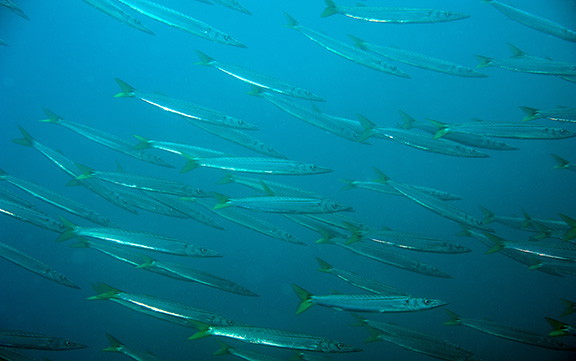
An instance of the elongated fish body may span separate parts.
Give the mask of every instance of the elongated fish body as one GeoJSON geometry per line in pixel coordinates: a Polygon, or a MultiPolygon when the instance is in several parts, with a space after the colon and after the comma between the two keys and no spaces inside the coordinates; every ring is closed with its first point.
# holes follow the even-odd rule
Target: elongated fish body
{"type": "Polygon", "coordinates": [[[173,323],[188,327],[194,327],[190,320],[193,320],[209,324],[224,326],[235,325],[239,323],[211,312],[194,308],[180,303],[148,295],[140,294],[127,293],[102,283],[92,285],[98,294],[89,298],[89,300],[110,300],[135,311],[173,323]]]}
{"type": "Polygon", "coordinates": [[[0,346],[17,348],[41,350],[53,350],[61,351],[85,348],[86,346],[66,339],[34,333],[20,331],[16,330],[0,329],[0,346]]]}
{"type": "Polygon", "coordinates": [[[45,113],[49,116],[49,119],[41,120],[43,122],[58,124],[63,126],[89,139],[105,146],[109,148],[143,161],[165,167],[173,168],[174,167],[152,153],[151,153],[140,150],[134,150],[132,145],[125,140],[112,134],[81,124],[65,120],[47,109],[44,109],[45,113]]]}
{"type": "Polygon", "coordinates": [[[24,13],[24,11],[20,8],[11,0],[0,0],[0,6],[3,6],[7,8],[21,17],[27,20],[30,20],[28,16],[24,13]]]}
{"type": "Polygon", "coordinates": [[[274,158],[236,157],[200,158],[189,157],[189,161],[182,171],[183,172],[193,169],[199,166],[227,170],[231,171],[261,174],[286,175],[306,175],[319,174],[331,172],[328,168],[317,166],[313,164],[303,163],[290,160],[274,158]]]}
{"type": "Polygon", "coordinates": [[[388,63],[380,56],[357,48],[352,45],[341,42],[322,33],[306,27],[298,23],[291,17],[287,14],[285,14],[289,22],[287,26],[298,31],[317,44],[326,49],[344,58],[356,63],[381,72],[405,78],[409,78],[408,75],[393,65],[388,63]]]}
{"type": "Polygon", "coordinates": [[[188,144],[168,142],[153,140],[148,139],[140,136],[134,136],[141,142],[134,147],[142,149],[151,148],[162,150],[175,154],[180,155],[184,153],[192,156],[193,157],[205,158],[216,157],[231,157],[232,155],[218,151],[206,148],[189,145],[188,144]]]}
{"type": "Polygon", "coordinates": [[[470,249],[460,245],[434,238],[410,233],[387,230],[382,230],[378,231],[358,231],[351,237],[350,241],[356,241],[358,240],[369,241],[415,251],[437,253],[458,254],[471,252],[470,249]]]}
{"type": "MultiPolygon", "coordinates": [[[[465,133],[450,133],[443,136],[447,139],[467,146],[495,150],[517,150],[518,148],[508,144],[498,139],[495,139],[488,137],[470,133],[465,133]]],[[[436,134],[438,127],[429,122],[421,122],[417,121],[407,114],[401,111],[399,112],[404,121],[402,128],[407,129],[416,128],[431,134],[436,134]]]]}
{"type": "Polygon", "coordinates": [[[275,95],[264,91],[256,90],[255,94],[262,97],[282,110],[305,122],[345,139],[356,142],[361,142],[360,137],[365,130],[361,123],[355,120],[332,116],[321,112],[315,108],[306,107],[285,97],[275,95]]]}
{"type": "Polygon", "coordinates": [[[150,197],[167,206],[174,209],[183,214],[187,217],[206,225],[217,229],[224,230],[222,226],[212,218],[198,210],[193,204],[181,200],[173,197],[172,196],[159,193],[151,193],[147,193],[150,197]]]}
{"type": "Polygon", "coordinates": [[[356,352],[361,350],[352,346],[347,345],[337,341],[334,341],[321,337],[293,331],[266,328],[246,326],[206,326],[188,339],[197,339],[211,335],[231,338],[250,343],[290,349],[330,353],[335,353],[356,352]]]}
{"type": "Polygon", "coordinates": [[[105,226],[115,226],[110,220],[87,207],[60,194],[45,188],[34,183],[23,180],[5,173],[4,171],[0,170],[0,179],[8,182],[37,198],[42,200],[59,208],[98,224],[105,226]]]}
{"type": "Polygon", "coordinates": [[[259,191],[266,192],[263,184],[272,190],[273,194],[280,196],[289,196],[309,198],[323,198],[321,195],[296,187],[287,184],[256,178],[247,177],[232,173],[227,173],[222,179],[218,181],[218,184],[236,183],[241,184],[259,191]]]}
{"type": "Polygon", "coordinates": [[[551,349],[576,351],[576,347],[562,343],[561,341],[538,334],[531,331],[508,325],[487,320],[464,318],[450,311],[446,311],[452,319],[445,323],[445,325],[463,325],[491,335],[507,339],[518,342],[551,349]]]}
{"type": "Polygon", "coordinates": [[[214,207],[217,202],[209,199],[197,199],[196,202],[217,214],[237,224],[265,235],[283,241],[300,245],[307,245],[303,241],[297,238],[293,235],[268,222],[248,214],[247,213],[233,207],[221,208],[216,210],[214,207]]]}
{"type": "MultiPolygon", "coordinates": [[[[361,188],[382,193],[394,195],[403,195],[386,183],[383,183],[377,180],[375,181],[346,180],[345,180],[342,180],[347,184],[343,189],[361,188]]],[[[463,198],[445,191],[436,190],[432,188],[417,186],[410,186],[413,187],[424,192],[428,193],[432,196],[444,201],[459,200],[463,198]]]]}
{"type": "Polygon", "coordinates": [[[327,7],[324,11],[321,16],[326,17],[335,14],[341,14],[348,17],[364,21],[382,23],[429,23],[444,22],[462,19],[469,17],[469,15],[440,10],[426,9],[390,8],[361,6],[345,6],[336,4],[330,0],[325,0],[327,7]]]}
{"type": "Polygon", "coordinates": [[[147,257],[147,262],[139,267],[149,267],[159,268],[178,275],[188,280],[202,284],[232,293],[247,296],[258,296],[257,294],[238,284],[229,280],[223,278],[207,272],[192,268],[188,266],[180,264],[155,260],[147,257]]]}
{"type": "Polygon", "coordinates": [[[110,342],[111,346],[104,349],[101,351],[108,352],[114,352],[121,353],[137,361],[162,361],[164,360],[153,354],[148,351],[141,351],[132,349],[123,344],[118,340],[109,334],[106,335],[110,342]]]}
{"type": "MultiPolygon", "coordinates": [[[[180,218],[187,218],[187,216],[176,210],[157,201],[146,194],[138,190],[132,190],[128,188],[120,186],[109,187],[111,188],[124,199],[125,199],[134,207],[150,212],[171,217],[180,218]]],[[[103,182],[96,179],[87,179],[83,181],[94,181],[103,182]]]]}
{"type": "Polygon", "coordinates": [[[167,179],[125,173],[96,171],[88,169],[79,179],[83,179],[93,177],[98,179],[104,181],[125,187],[137,189],[145,191],[155,192],[175,195],[185,197],[209,197],[209,194],[195,187],[179,182],[167,179]]]}
{"type": "Polygon", "coordinates": [[[0,200],[2,200],[14,203],[24,208],[28,208],[39,213],[44,213],[43,211],[38,208],[38,207],[17,195],[8,190],[3,187],[0,187],[0,200]]]}
{"type": "Polygon", "coordinates": [[[60,284],[73,288],[79,289],[81,288],[67,278],[67,277],[50,267],[14,248],[4,243],[0,243],[0,257],[12,262],[19,266],[32,272],[40,276],[60,284]]]}
{"type": "Polygon", "coordinates": [[[473,353],[464,349],[459,346],[448,341],[431,335],[426,334],[391,323],[387,322],[381,322],[365,319],[360,319],[359,322],[376,331],[368,341],[378,339],[390,342],[407,349],[441,359],[451,361],[478,361],[478,359],[473,357],[473,353]]]}
{"type": "Polygon", "coordinates": [[[401,129],[387,128],[377,128],[372,131],[373,136],[384,139],[390,139],[405,145],[418,149],[430,152],[453,156],[471,158],[485,158],[490,156],[488,154],[481,152],[474,148],[450,141],[438,142],[439,139],[435,139],[431,136],[426,134],[421,134],[401,129]]]}
{"type": "Polygon", "coordinates": [[[257,211],[275,213],[294,213],[298,214],[319,213],[327,213],[345,211],[351,211],[351,207],[345,206],[337,202],[324,199],[307,198],[272,196],[265,196],[263,197],[230,198],[226,201],[215,206],[216,209],[228,206],[234,206],[257,211]]]}
{"type": "Polygon", "coordinates": [[[155,35],[151,30],[141,23],[138,19],[134,17],[117,6],[110,0],[84,0],[85,2],[115,19],[127,25],[152,35],[155,35]]]}
{"type": "Polygon", "coordinates": [[[470,122],[455,124],[451,124],[439,123],[440,130],[436,133],[435,137],[440,137],[448,133],[458,132],[471,133],[485,136],[494,137],[518,139],[553,140],[570,138],[576,136],[576,132],[561,128],[557,128],[544,126],[530,125],[523,123],[491,122],[481,121],[470,122]]]}
{"type": "Polygon", "coordinates": [[[123,81],[115,77],[116,82],[121,87],[122,92],[115,95],[115,97],[132,97],[159,108],[165,111],[204,122],[226,127],[249,130],[256,130],[256,127],[241,120],[220,112],[213,110],[182,100],[172,98],[160,93],[147,93],[139,91],[123,81]]]}
{"type": "MultiPolygon", "coordinates": [[[[318,222],[326,224],[330,226],[345,230],[349,233],[348,231],[347,225],[351,224],[361,229],[370,229],[371,227],[359,221],[344,214],[340,213],[319,213],[317,214],[310,214],[304,215],[304,219],[311,219],[318,222]]],[[[296,218],[294,217],[301,218],[296,215],[292,215],[289,217],[296,218]]]]}
{"type": "Polygon", "coordinates": [[[576,163],[571,162],[557,155],[553,154],[552,155],[557,163],[554,167],[556,169],[566,169],[574,171],[576,171],[576,163]]]}
{"type": "Polygon", "coordinates": [[[333,275],[355,286],[373,293],[389,296],[408,296],[408,294],[404,292],[375,280],[363,276],[356,273],[334,267],[319,258],[316,258],[320,265],[319,271],[325,272],[333,275]]]}
{"type": "Polygon", "coordinates": [[[272,356],[253,351],[235,348],[231,347],[223,342],[219,342],[221,349],[215,352],[214,355],[233,355],[239,358],[249,361],[283,361],[284,359],[277,358],[272,356]]]}
{"type": "Polygon", "coordinates": [[[8,347],[0,347],[0,359],[8,361],[46,361],[45,357],[41,359],[40,358],[27,354],[21,352],[14,348],[8,347]]]}
{"type": "Polygon", "coordinates": [[[388,47],[367,43],[360,39],[352,37],[356,44],[361,49],[377,53],[389,59],[424,69],[442,73],[455,76],[476,78],[487,77],[487,75],[478,72],[470,68],[444,60],[435,58],[415,52],[402,49],[395,47],[388,47]]]}
{"type": "Polygon", "coordinates": [[[538,119],[547,119],[556,121],[567,122],[576,122],[576,108],[562,107],[551,109],[538,109],[526,107],[519,107],[527,114],[523,121],[528,121],[538,119]]]}
{"type": "Polygon", "coordinates": [[[0,198],[0,214],[4,214],[34,225],[55,232],[62,232],[66,229],[64,225],[47,215],[16,203],[0,198]]]}
{"type": "MultiPolygon", "coordinates": [[[[24,137],[24,138],[12,140],[14,143],[32,147],[38,151],[66,173],[74,178],[80,175],[80,173],[74,162],[62,154],[38,142],[28,133],[21,127],[19,127],[20,130],[24,137]]],[[[88,179],[84,180],[77,180],[78,183],[115,205],[137,215],[137,212],[129,202],[111,189],[95,179],[88,179]]]]}
{"type": "Polygon", "coordinates": [[[223,44],[246,48],[246,46],[233,38],[229,35],[209,25],[170,8],[164,6],[147,0],[117,0],[140,13],[165,24],[182,30],[211,41],[217,42],[223,44]]]}
{"type": "Polygon", "coordinates": [[[240,12],[248,15],[252,15],[251,12],[242,5],[236,0],[210,0],[210,1],[240,12]]]}
{"type": "Polygon", "coordinates": [[[196,64],[213,67],[240,80],[258,87],[267,89],[275,92],[294,97],[315,101],[325,101],[325,100],[309,91],[295,86],[285,81],[263,74],[245,68],[237,65],[219,62],[200,51],[196,50],[197,55],[198,55],[201,61],[196,64]]]}
{"type": "Polygon", "coordinates": [[[516,56],[508,58],[492,58],[478,55],[474,55],[480,63],[476,68],[491,67],[496,67],[517,72],[557,76],[568,77],[576,77],[576,64],[547,60],[526,56],[516,56]]]}
{"type": "Polygon", "coordinates": [[[146,232],[127,230],[116,228],[95,228],[81,227],[71,224],[67,224],[67,229],[56,241],[64,241],[76,237],[89,237],[124,246],[137,248],[164,253],[183,256],[200,257],[221,257],[221,253],[202,247],[198,246],[169,237],[146,232]]]}
{"type": "Polygon", "coordinates": [[[343,294],[321,295],[313,295],[296,285],[292,285],[293,289],[302,301],[298,307],[296,314],[303,312],[314,304],[338,310],[356,312],[372,312],[376,313],[399,312],[411,312],[429,309],[442,306],[447,303],[443,301],[409,296],[394,296],[378,294],[343,294]]]}
{"type": "Polygon", "coordinates": [[[576,32],[569,29],[559,24],[544,18],[532,14],[498,1],[492,0],[484,0],[482,1],[488,3],[509,18],[534,29],[559,38],[568,41],[576,42],[576,32]]]}
{"type": "Polygon", "coordinates": [[[202,122],[189,118],[183,118],[198,127],[214,135],[222,138],[258,153],[264,154],[272,157],[286,159],[287,157],[278,151],[252,136],[235,129],[218,126],[202,122]]]}
{"type": "Polygon", "coordinates": [[[479,220],[465,212],[445,202],[438,200],[437,198],[431,197],[426,193],[400,183],[395,182],[390,183],[394,188],[408,198],[420,205],[441,216],[469,227],[489,232],[494,231],[489,227],[488,227],[479,220]]]}
{"type": "Polygon", "coordinates": [[[487,253],[492,253],[500,250],[501,249],[512,249],[540,258],[549,258],[573,262],[576,262],[576,244],[568,242],[552,241],[510,241],[496,238],[492,235],[490,238],[497,242],[487,253]]]}

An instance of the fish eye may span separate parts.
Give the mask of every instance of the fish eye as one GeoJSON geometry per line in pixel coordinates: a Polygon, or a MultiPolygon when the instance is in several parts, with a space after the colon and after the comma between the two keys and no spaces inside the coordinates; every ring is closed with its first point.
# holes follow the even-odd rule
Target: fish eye
{"type": "Polygon", "coordinates": [[[337,343],[336,346],[338,349],[341,349],[345,346],[341,343],[337,343]]]}
{"type": "Polygon", "coordinates": [[[561,129],[560,132],[562,134],[567,134],[567,130],[565,129],[561,129]]]}
{"type": "Polygon", "coordinates": [[[424,299],[424,304],[426,305],[428,305],[432,302],[428,299],[424,299]]]}
{"type": "Polygon", "coordinates": [[[316,170],[317,167],[315,165],[311,165],[310,167],[311,168],[309,169],[316,170]]]}
{"type": "Polygon", "coordinates": [[[66,347],[67,346],[71,346],[71,342],[67,340],[65,342],[66,347]]]}
{"type": "Polygon", "coordinates": [[[201,248],[200,251],[200,252],[204,254],[208,252],[209,251],[205,248],[201,248]]]}
{"type": "Polygon", "coordinates": [[[227,322],[229,326],[230,324],[230,326],[234,324],[235,323],[231,320],[228,320],[227,322]]]}
{"type": "Polygon", "coordinates": [[[338,207],[339,206],[335,203],[332,203],[331,205],[332,209],[337,209],[338,207]]]}

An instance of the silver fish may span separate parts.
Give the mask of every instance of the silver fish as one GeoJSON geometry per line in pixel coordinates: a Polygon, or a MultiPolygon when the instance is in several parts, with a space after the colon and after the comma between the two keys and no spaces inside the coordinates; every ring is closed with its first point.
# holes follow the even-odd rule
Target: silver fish
{"type": "Polygon", "coordinates": [[[283,359],[277,358],[270,355],[264,354],[249,350],[235,348],[228,345],[224,343],[219,341],[220,349],[216,351],[213,355],[219,356],[220,355],[233,355],[245,360],[250,361],[283,361],[283,359]]]}
{"type": "Polygon", "coordinates": [[[180,172],[183,173],[198,167],[206,167],[226,170],[238,172],[243,172],[261,174],[288,175],[306,175],[319,174],[331,172],[330,169],[312,164],[283,159],[273,158],[239,157],[195,158],[185,154],[189,161],[180,172]]]}
{"type": "Polygon", "coordinates": [[[150,29],[143,24],[137,19],[117,6],[110,0],[83,0],[88,4],[103,12],[108,15],[117,20],[127,25],[142,31],[151,35],[155,35],[150,29]]]}
{"type": "Polygon", "coordinates": [[[201,223],[206,225],[220,230],[225,230],[220,224],[210,217],[199,210],[192,204],[181,200],[172,196],[159,193],[146,192],[146,194],[150,197],[183,214],[187,217],[201,223]]]}
{"type": "Polygon", "coordinates": [[[45,229],[56,232],[62,232],[66,229],[64,225],[44,213],[39,212],[32,209],[10,201],[5,199],[0,198],[0,214],[4,214],[45,229]]]}
{"type": "Polygon", "coordinates": [[[219,202],[213,209],[219,209],[232,206],[264,212],[277,213],[294,213],[298,214],[317,213],[327,213],[345,211],[353,211],[351,207],[343,205],[337,202],[325,199],[306,198],[277,196],[251,197],[237,198],[229,198],[220,194],[213,193],[219,202]]]}
{"type": "Polygon", "coordinates": [[[529,121],[537,119],[547,119],[556,121],[567,122],[576,122],[576,108],[572,107],[559,107],[552,109],[539,109],[527,107],[519,107],[527,114],[523,121],[529,121]]]}
{"type": "Polygon", "coordinates": [[[553,156],[557,163],[554,167],[556,169],[566,169],[574,171],[576,171],[576,163],[571,162],[557,155],[553,154],[550,154],[553,156]]]}
{"type": "Polygon", "coordinates": [[[61,351],[79,349],[87,347],[87,346],[79,343],[73,342],[67,339],[51,336],[35,333],[20,331],[16,330],[0,329],[0,346],[29,349],[61,351]]]}
{"type": "Polygon", "coordinates": [[[267,193],[266,187],[271,190],[273,194],[280,196],[290,196],[310,198],[324,198],[319,194],[286,184],[258,178],[247,177],[232,173],[227,173],[223,178],[218,181],[218,184],[222,184],[235,183],[244,185],[256,190],[267,193]]]}
{"type": "Polygon", "coordinates": [[[111,345],[111,346],[103,349],[102,351],[107,352],[116,352],[124,354],[129,357],[137,361],[162,361],[162,359],[153,354],[148,351],[145,352],[132,349],[128,347],[108,333],[106,335],[111,345]]]}
{"type": "Polygon", "coordinates": [[[440,138],[447,134],[456,132],[463,133],[469,133],[492,137],[519,139],[548,140],[566,139],[567,138],[576,137],[576,132],[561,128],[557,128],[544,126],[530,125],[523,123],[495,122],[489,122],[477,120],[476,121],[456,124],[449,124],[436,121],[431,121],[439,128],[434,137],[436,139],[440,138]]]}
{"type": "Polygon", "coordinates": [[[21,17],[27,20],[31,20],[29,18],[20,7],[19,7],[11,0],[0,0],[0,6],[3,6],[15,13],[21,17]]]}
{"type": "Polygon", "coordinates": [[[233,155],[210,149],[184,144],[153,140],[136,135],[133,135],[141,142],[134,146],[135,149],[143,149],[152,148],[162,150],[182,156],[183,153],[199,158],[220,157],[230,157],[233,155]]]}

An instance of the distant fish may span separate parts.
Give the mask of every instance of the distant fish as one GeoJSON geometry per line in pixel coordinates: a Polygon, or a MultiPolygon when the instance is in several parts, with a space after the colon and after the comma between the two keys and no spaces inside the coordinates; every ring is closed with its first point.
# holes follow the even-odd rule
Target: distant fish
{"type": "Polygon", "coordinates": [[[324,197],[316,193],[297,187],[283,183],[271,181],[267,179],[247,177],[233,173],[227,173],[223,178],[218,181],[218,184],[222,184],[235,183],[243,185],[262,192],[267,193],[267,188],[271,190],[274,195],[281,196],[305,197],[310,198],[324,198],[324,197]]]}
{"type": "Polygon", "coordinates": [[[49,110],[44,109],[45,113],[49,116],[49,119],[41,120],[43,122],[57,124],[67,128],[87,138],[103,145],[109,148],[146,162],[166,167],[172,168],[174,167],[160,158],[150,153],[140,150],[134,150],[132,145],[125,140],[112,134],[81,124],[65,120],[49,110]]]}
{"type": "Polygon", "coordinates": [[[368,43],[356,37],[349,35],[355,42],[357,47],[361,49],[377,53],[389,59],[424,69],[442,73],[455,76],[478,78],[487,77],[488,75],[483,74],[469,68],[448,61],[435,58],[411,51],[401,49],[397,47],[387,47],[368,43]]]}
{"type": "Polygon", "coordinates": [[[0,198],[0,214],[4,214],[34,225],[55,232],[62,232],[65,230],[65,226],[51,217],[43,213],[17,203],[14,203],[4,198],[0,198]]]}
{"type": "Polygon", "coordinates": [[[181,256],[200,257],[222,257],[220,253],[209,249],[166,236],[145,232],[128,230],[117,228],[97,228],[81,227],[63,219],[67,229],[58,237],[57,242],[61,242],[78,237],[87,237],[127,247],[131,247],[164,253],[181,256]]]}
{"type": "Polygon", "coordinates": [[[508,58],[493,58],[480,55],[475,55],[475,56],[479,63],[475,68],[495,67],[512,71],[524,73],[558,76],[563,78],[568,77],[566,80],[573,81],[576,76],[576,64],[563,62],[523,55],[518,55],[508,58]]]}
{"type": "Polygon", "coordinates": [[[214,41],[222,44],[245,48],[246,46],[233,38],[229,35],[209,25],[175,10],[148,0],[117,0],[122,3],[139,12],[151,18],[167,25],[172,26],[208,40],[214,41]]]}
{"type": "Polygon", "coordinates": [[[576,108],[572,107],[559,107],[552,109],[538,109],[527,107],[519,107],[527,114],[523,121],[529,121],[537,119],[547,119],[556,121],[567,122],[576,122],[576,108]]]}
{"type": "Polygon", "coordinates": [[[211,1],[240,12],[248,15],[252,15],[253,14],[236,0],[198,0],[204,2],[209,2],[211,1]]]}
{"type": "Polygon", "coordinates": [[[169,97],[161,93],[146,93],[138,90],[118,78],[114,79],[120,87],[122,91],[114,96],[116,98],[128,97],[129,98],[135,98],[168,112],[199,121],[225,127],[248,130],[257,130],[257,127],[239,119],[218,111],[214,110],[182,100],[169,97]]]}
{"type": "Polygon", "coordinates": [[[85,348],[88,346],[71,341],[63,338],[28,332],[5,329],[0,329],[0,346],[16,348],[41,350],[62,351],[85,348]]]}
{"type": "Polygon", "coordinates": [[[576,302],[571,301],[566,299],[561,299],[562,303],[565,305],[565,309],[563,313],[559,316],[566,316],[572,314],[576,312],[576,302]]]}
{"type": "Polygon", "coordinates": [[[18,349],[7,347],[0,346],[0,359],[4,360],[13,361],[49,361],[44,357],[41,359],[32,355],[20,352],[18,349]]]}
{"type": "Polygon", "coordinates": [[[132,207],[141,209],[150,212],[166,216],[178,218],[187,218],[186,216],[178,211],[159,202],[138,190],[133,190],[122,186],[118,186],[96,179],[85,179],[80,182],[95,181],[103,183],[117,194],[128,202],[132,207]]]}
{"type": "Polygon", "coordinates": [[[108,333],[106,333],[106,337],[107,337],[110,343],[110,347],[105,348],[101,351],[108,352],[114,352],[121,353],[137,361],[162,361],[162,359],[148,351],[140,351],[132,349],[128,347],[108,333]]]}
{"type": "Polygon", "coordinates": [[[3,46],[9,46],[7,42],[2,39],[0,39],[0,45],[3,46]]]}
{"type": "Polygon", "coordinates": [[[237,172],[241,172],[261,174],[282,175],[311,175],[331,172],[330,169],[312,164],[283,159],[273,158],[239,157],[226,157],[196,158],[183,154],[189,159],[187,163],[181,171],[183,173],[194,169],[198,167],[204,167],[213,168],[237,172]]]}
{"type": "Polygon", "coordinates": [[[303,312],[315,304],[333,309],[354,312],[372,312],[377,313],[400,312],[411,312],[430,309],[442,306],[447,303],[443,301],[425,298],[418,298],[410,296],[374,294],[343,294],[321,295],[313,295],[295,284],[291,285],[297,295],[301,300],[296,312],[297,315],[303,312]]]}
{"type": "Polygon", "coordinates": [[[484,234],[494,242],[493,247],[486,251],[486,254],[490,254],[505,249],[514,249],[538,258],[548,258],[565,261],[576,262],[576,244],[568,242],[550,241],[512,241],[506,240],[494,235],[488,233],[484,234]]]}
{"type": "Polygon", "coordinates": [[[194,320],[213,325],[226,326],[237,325],[238,323],[232,320],[211,312],[199,309],[173,301],[160,298],[153,296],[141,294],[135,294],[122,291],[106,284],[100,282],[92,285],[97,295],[88,298],[88,300],[109,300],[116,303],[133,310],[165,321],[188,327],[195,327],[192,323],[194,320]]]}
{"type": "Polygon", "coordinates": [[[7,8],[21,17],[27,20],[30,20],[28,16],[24,13],[24,11],[20,8],[11,0],[0,0],[0,6],[3,6],[7,8]]]}
{"type": "Polygon", "coordinates": [[[283,80],[277,79],[245,68],[237,65],[219,62],[204,53],[200,51],[196,50],[196,53],[201,60],[195,64],[213,67],[240,80],[250,84],[289,96],[315,101],[325,101],[325,100],[309,91],[293,85],[283,80]]]}
{"type": "Polygon", "coordinates": [[[54,206],[95,223],[105,226],[116,226],[108,218],[101,215],[88,207],[60,194],[36,184],[13,176],[0,169],[0,180],[3,180],[36,197],[54,206]]]}
{"type": "MultiPolygon", "coordinates": [[[[498,139],[471,133],[460,132],[458,133],[450,133],[445,135],[444,138],[467,146],[495,150],[516,150],[519,148],[508,144],[498,139]]],[[[404,122],[401,127],[404,129],[409,129],[416,128],[431,134],[435,134],[438,130],[437,127],[429,122],[421,122],[417,121],[405,112],[401,111],[399,112],[404,122]]]]}
{"type": "Polygon", "coordinates": [[[188,202],[185,202],[178,198],[170,195],[154,192],[146,192],[147,195],[153,199],[165,205],[170,208],[174,209],[189,218],[213,228],[221,230],[225,229],[215,220],[209,216],[197,209],[199,208],[188,202]]]}
{"type": "Polygon", "coordinates": [[[466,350],[457,345],[446,340],[411,329],[406,328],[390,322],[383,322],[366,319],[356,316],[359,322],[353,325],[359,325],[366,326],[372,334],[365,342],[370,342],[380,340],[386,341],[407,349],[413,351],[434,357],[440,359],[450,361],[479,361],[479,359],[475,358],[472,352],[466,350]]]}
{"type": "Polygon", "coordinates": [[[193,340],[206,337],[210,335],[228,337],[249,343],[291,349],[330,353],[338,353],[357,352],[362,350],[337,341],[333,341],[326,338],[293,331],[247,326],[211,326],[203,323],[193,322],[199,331],[188,339],[193,340]]]}
{"type": "Polygon", "coordinates": [[[370,22],[385,23],[431,23],[453,21],[470,17],[468,15],[439,10],[425,9],[391,8],[375,7],[369,7],[361,5],[355,6],[349,6],[339,5],[330,0],[325,0],[327,7],[320,16],[325,17],[335,14],[341,14],[351,18],[370,22]]]}
{"type": "Polygon", "coordinates": [[[478,120],[475,121],[455,124],[449,124],[436,121],[431,122],[439,128],[434,137],[436,139],[440,138],[450,133],[470,133],[484,136],[493,137],[517,139],[550,140],[564,139],[574,137],[576,137],[576,132],[561,128],[533,125],[529,125],[524,123],[502,122],[489,122],[478,120]]]}
{"type": "Polygon", "coordinates": [[[559,24],[535,15],[501,2],[493,0],[482,0],[482,1],[491,5],[509,18],[534,29],[567,41],[576,42],[576,32],[569,29],[559,24]]]}
{"type": "Polygon", "coordinates": [[[135,28],[151,35],[155,35],[151,30],[141,23],[138,19],[127,13],[110,0],[84,0],[85,2],[115,19],[127,25],[135,28]]]}
{"type": "Polygon", "coordinates": [[[212,354],[216,356],[227,355],[233,355],[241,359],[249,361],[284,361],[284,359],[277,358],[270,355],[264,354],[249,350],[245,349],[241,349],[234,347],[232,347],[222,342],[218,341],[221,348],[212,354]]]}
{"type": "Polygon", "coordinates": [[[446,310],[450,318],[451,319],[443,324],[448,325],[463,325],[491,335],[507,339],[518,342],[532,345],[550,349],[576,351],[576,347],[564,343],[530,331],[521,329],[517,327],[485,320],[464,318],[450,311],[446,310]]]}
{"type": "Polygon", "coordinates": [[[300,24],[293,18],[289,15],[285,13],[285,15],[288,20],[288,27],[296,30],[300,32],[311,40],[327,50],[332,52],[349,60],[356,63],[381,72],[405,78],[411,77],[395,66],[384,61],[382,56],[359,49],[355,46],[344,43],[330,37],[323,33],[306,27],[300,24]]]}
{"type": "Polygon", "coordinates": [[[40,276],[65,286],[77,289],[81,288],[71,281],[64,275],[60,273],[51,267],[46,265],[24,253],[4,243],[0,243],[0,257],[9,261],[40,276]]]}
{"type": "Polygon", "coordinates": [[[557,163],[554,167],[556,169],[566,169],[574,171],[576,171],[576,163],[571,162],[561,157],[554,154],[550,154],[553,156],[557,163]]]}
{"type": "Polygon", "coordinates": [[[8,201],[12,203],[14,203],[24,208],[28,208],[38,213],[42,213],[42,214],[46,213],[41,210],[35,205],[31,203],[3,187],[0,186],[0,200],[8,201]]]}
{"type": "Polygon", "coordinates": [[[142,137],[143,136],[133,135],[141,142],[134,146],[134,149],[143,149],[152,148],[162,150],[182,156],[183,154],[187,154],[193,157],[203,158],[218,157],[231,157],[233,155],[210,149],[181,143],[176,143],[154,140],[142,137]]]}

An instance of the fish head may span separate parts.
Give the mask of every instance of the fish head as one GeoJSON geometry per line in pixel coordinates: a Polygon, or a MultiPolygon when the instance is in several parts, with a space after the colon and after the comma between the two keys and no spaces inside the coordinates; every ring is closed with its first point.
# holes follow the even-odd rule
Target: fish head
{"type": "Polygon", "coordinates": [[[568,138],[576,136],[576,132],[572,131],[562,128],[546,128],[546,133],[551,137],[549,138],[557,139],[564,138],[568,138]]]}
{"type": "Polygon", "coordinates": [[[299,88],[293,88],[294,92],[297,97],[313,101],[318,101],[323,102],[326,100],[308,90],[299,88]]]}
{"type": "Polygon", "coordinates": [[[470,17],[470,15],[448,11],[439,11],[435,13],[435,18],[439,21],[451,21],[464,19],[470,17]]]}
{"type": "Polygon", "coordinates": [[[49,340],[51,350],[52,349],[59,350],[65,349],[69,350],[74,349],[78,349],[85,348],[88,346],[78,343],[76,343],[66,339],[56,338],[49,340]]]}
{"type": "Polygon", "coordinates": [[[190,256],[211,257],[222,257],[222,253],[203,247],[196,247],[192,246],[188,243],[185,248],[186,248],[186,254],[190,255],[190,256]]]}
{"type": "Polygon", "coordinates": [[[438,307],[443,306],[448,304],[449,303],[441,300],[425,298],[417,298],[413,300],[415,301],[415,303],[419,310],[420,309],[429,309],[438,307]]]}
{"type": "Polygon", "coordinates": [[[332,172],[332,170],[324,167],[319,166],[312,164],[302,164],[299,170],[304,174],[319,174],[332,172]]]}
{"type": "Polygon", "coordinates": [[[328,200],[323,202],[323,209],[327,212],[332,212],[349,211],[353,211],[352,207],[341,204],[339,202],[333,201],[328,201],[328,200]]]}
{"type": "Polygon", "coordinates": [[[213,28],[211,28],[206,31],[206,35],[212,40],[224,44],[243,48],[247,48],[247,46],[236,40],[231,36],[225,33],[219,31],[213,28]]]}
{"type": "Polygon", "coordinates": [[[321,339],[317,345],[317,349],[323,352],[335,353],[358,352],[362,350],[353,346],[347,345],[343,343],[337,341],[333,341],[325,339],[321,339]]]}

